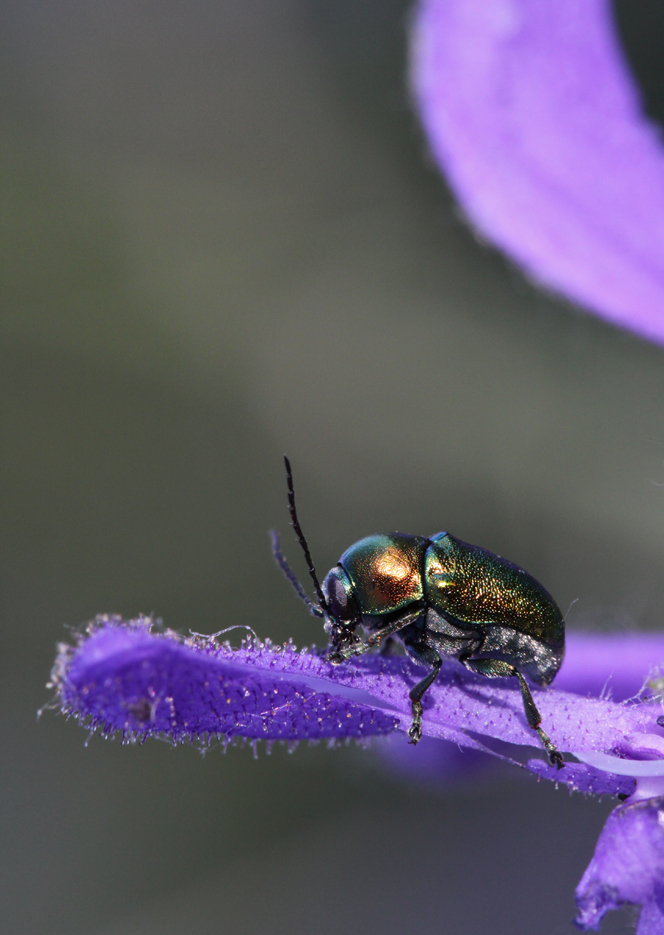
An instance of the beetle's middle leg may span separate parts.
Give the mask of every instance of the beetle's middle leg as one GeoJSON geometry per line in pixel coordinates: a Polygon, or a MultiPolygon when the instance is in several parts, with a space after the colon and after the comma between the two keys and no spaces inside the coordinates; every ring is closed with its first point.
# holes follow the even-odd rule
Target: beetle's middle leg
{"type": "Polygon", "coordinates": [[[504,677],[516,677],[519,683],[525,712],[528,724],[537,734],[549,757],[550,763],[560,769],[564,766],[562,756],[548,736],[541,727],[542,718],[532,696],[530,689],[523,675],[512,665],[506,661],[491,659],[472,659],[463,657],[458,660],[469,670],[489,678],[504,677]]]}

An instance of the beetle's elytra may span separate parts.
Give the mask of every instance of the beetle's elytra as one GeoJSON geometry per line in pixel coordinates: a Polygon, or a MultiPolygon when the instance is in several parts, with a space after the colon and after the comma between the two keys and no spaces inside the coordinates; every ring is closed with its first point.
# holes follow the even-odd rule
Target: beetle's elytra
{"type": "Polygon", "coordinates": [[[330,639],[327,659],[335,664],[385,644],[391,636],[402,643],[408,655],[431,670],[410,692],[413,718],[409,733],[410,742],[417,743],[422,735],[422,698],[439,673],[444,658],[455,658],[470,671],[489,678],[516,677],[519,683],[528,724],[538,735],[553,764],[562,769],[563,758],[541,727],[541,718],[525,677],[540,686],[549,685],[560,668],[564,653],[564,617],[546,589],[523,569],[485,549],[465,543],[445,531],[429,537],[395,533],[369,536],[349,547],[326,576],[321,587],[296,513],[292,474],[289,461],[285,457],[291,522],[301,544],[319,603],[312,603],[281,553],[277,535],[273,532],[273,551],[278,564],[310,611],[323,619],[330,639]],[[369,636],[364,641],[355,633],[360,624],[369,636]]]}

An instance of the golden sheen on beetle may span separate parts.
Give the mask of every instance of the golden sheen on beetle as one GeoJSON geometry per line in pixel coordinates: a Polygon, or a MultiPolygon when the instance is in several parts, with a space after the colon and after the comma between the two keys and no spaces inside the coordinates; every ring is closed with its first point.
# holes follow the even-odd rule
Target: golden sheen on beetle
{"type": "Polygon", "coordinates": [[[400,641],[409,657],[429,667],[429,673],[410,691],[413,719],[408,733],[410,742],[417,743],[422,737],[423,697],[439,673],[444,658],[454,658],[471,671],[486,678],[513,677],[518,680],[528,725],[536,732],[552,763],[562,769],[563,758],[542,728],[540,716],[526,678],[540,686],[549,685],[560,668],[564,653],[564,617],[546,589],[522,568],[485,549],[463,542],[445,531],[429,537],[396,533],[372,535],[359,541],[347,549],[320,585],[296,512],[292,473],[289,461],[285,457],[291,522],[301,544],[319,603],[310,600],[282,554],[276,533],[272,534],[274,558],[312,614],[323,619],[330,641],[326,658],[335,665],[375,648],[385,651],[391,640],[400,641]],[[360,625],[367,634],[364,640],[355,632],[360,625]]]}

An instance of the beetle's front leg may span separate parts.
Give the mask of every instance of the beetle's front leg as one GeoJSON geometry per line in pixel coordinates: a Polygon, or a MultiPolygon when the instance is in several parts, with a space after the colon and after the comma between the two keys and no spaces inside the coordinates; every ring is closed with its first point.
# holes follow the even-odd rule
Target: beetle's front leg
{"type": "Polygon", "coordinates": [[[326,660],[336,665],[341,663],[354,656],[358,656],[380,646],[383,641],[416,620],[422,612],[418,611],[401,617],[374,633],[364,641],[360,640],[351,633],[347,634],[342,632],[338,638],[332,640],[332,647],[326,656],[326,660]]]}
{"type": "Polygon", "coordinates": [[[344,631],[338,628],[332,631],[330,644],[325,656],[325,661],[330,662],[335,665],[340,664],[355,655],[359,655],[366,651],[368,647],[351,631],[344,631]]]}

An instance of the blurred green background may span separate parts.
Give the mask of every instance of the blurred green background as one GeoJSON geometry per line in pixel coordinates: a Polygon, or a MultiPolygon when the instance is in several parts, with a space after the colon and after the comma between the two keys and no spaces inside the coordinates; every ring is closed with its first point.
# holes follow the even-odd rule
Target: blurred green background
{"type": "MultiPolygon", "coordinates": [[[[322,641],[322,634],[271,562],[267,530],[288,527],[281,455],[287,450],[295,467],[301,518],[322,574],[348,545],[367,533],[396,529],[425,534],[444,529],[510,557],[546,583],[576,628],[659,628],[664,600],[664,354],[533,288],[506,260],[473,238],[428,158],[404,81],[409,5],[401,0],[114,0],[6,1],[0,8],[0,269],[2,712],[0,927],[12,935],[150,935],[232,933],[447,932],[546,935],[571,931],[572,895],[610,806],[519,777],[423,783],[400,778],[373,752],[301,748],[294,754],[177,750],[155,740],[138,749],[86,738],[80,727],[49,714],[36,722],[57,640],[98,612],[156,612],[170,627],[209,632],[242,622],[277,640],[322,641]]],[[[661,7],[625,0],[615,7],[624,43],[653,118],[664,117],[661,7]]],[[[603,932],[623,931],[625,914],[606,921],[603,932]]],[[[301,571],[297,546],[286,536],[286,550],[301,571]]]]}

